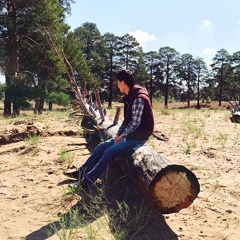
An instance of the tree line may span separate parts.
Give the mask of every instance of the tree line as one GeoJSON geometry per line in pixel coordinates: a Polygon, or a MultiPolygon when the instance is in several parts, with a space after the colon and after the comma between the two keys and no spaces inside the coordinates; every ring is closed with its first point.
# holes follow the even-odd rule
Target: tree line
{"type": "Polygon", "coordinates": [[[116,72],[123,68],[128,68],[134,73],[137,83],[143,85],[148,89],[151,101],[155,99],[161,100],[167,109],[170,101],[187,101],[189,108],[191,100],[197,100],[197,108],[200,108],[200,101],[218,101],[220,107],[222,101],[239,100],[240,94],[240,51],[230,54],[224,49],[220,49],[212,60],[212,64],[208,67],[202,58],[195,58],[190,54],[181,54],[176,50],[168,46],[160,47],[158,51],[143,52],[142,48],[135,38],[128,34],[117,36],[111,33],[101,34],[96,24],[87,22],[73,30],[66,23],[66,18],[71,12],[71,4],[74,0],[31,0],[0,0],[0,70],[5,76],[5,84],[0,86],[0,98],[4,99],[4,115],[20,114],[20,109],[28,108],[31,100],[35,102],[34,111],[41,113],[43,109],[44,103],[48,103],[50,111],[53,104],[68,105],[72,97],[70,82],[67,75],[65,61],[69,62],[79,87],[82,91],[86,89],[91,93],[93,89],[99,89],[102,101],[108,101],[108,107],[112,108],[112,102],[119,100],[115,77],[116,72]],[[61,56],[57,56],[54,48],[61,52],[61,56]]]}

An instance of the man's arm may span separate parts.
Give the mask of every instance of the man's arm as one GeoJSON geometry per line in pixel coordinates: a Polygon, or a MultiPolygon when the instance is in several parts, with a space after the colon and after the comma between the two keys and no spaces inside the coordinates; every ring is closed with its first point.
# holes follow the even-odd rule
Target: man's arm
{"type": "Polygon", "coordinates": [[[136,98],[133,104],[132,109],[132,119],[127,126],[123,131],[121,134],[122,137],[126,137],[129,133],[131,133],[140,125],[143,112],[144,106],[144,99],[142,98],[136,98]]]}
{"type": "Polygon", "coordinates": [[[116,143],[120,141],[124,138],[130,133],[132,132],[140,125],[143,112],[144,106],[144,100],[141,98],[136,98],[134,101],[132,108],[132,119],[129,123],[125,129],[123,123],[122,124],[119,129],[116,137],[114,143],[116,143]]]}
{"type": "Polygon", "coordinates": [[[119,136],[123,133],[125,127],[124,126],[123,121],[122,123],[118,130],[116,135],[119,136]]]}
{"type": "Polygon", "coordinates": [[[144,102],[143,98],[136,98],[134,101],[132,108],[132,119],[124,130],[122,134],[120,134],[124,137],[131,133],[140,125],[143,112],[144,106],[144,102]]]}

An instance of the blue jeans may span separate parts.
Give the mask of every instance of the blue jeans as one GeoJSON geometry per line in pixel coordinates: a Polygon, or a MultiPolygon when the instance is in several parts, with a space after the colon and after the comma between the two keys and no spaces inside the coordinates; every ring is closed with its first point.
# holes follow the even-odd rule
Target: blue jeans
{"type": "Polygon", "coordinates": [[[86,161],[79,169],[79,175],[85,185],[90,185],[95,182],[106,169],[108,164],[114,161],[116,157],[124,153],[129,148],[139,144],[143,145],[146,141],[132,140],[128,140],[124,139],[120,141],[116,144],[114,144],[114,139],[112,138],[100,144],[94,149],[94,150],[92,154],[86,161]]]}

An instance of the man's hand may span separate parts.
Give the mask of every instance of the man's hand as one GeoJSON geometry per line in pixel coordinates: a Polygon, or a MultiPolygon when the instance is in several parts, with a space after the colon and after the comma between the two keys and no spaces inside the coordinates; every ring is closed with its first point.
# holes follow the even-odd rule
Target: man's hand
{"type": "Polygon", "coordinates": [[[114,140],[114,144],[115,144],[122,140],[124,138],[121,136],[116,136],[114,140]]]}

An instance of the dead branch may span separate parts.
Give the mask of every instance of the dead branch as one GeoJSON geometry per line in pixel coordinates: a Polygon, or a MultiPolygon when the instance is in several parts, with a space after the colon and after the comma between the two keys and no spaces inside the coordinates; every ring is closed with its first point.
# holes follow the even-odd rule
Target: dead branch
{"type": "Polygon", "coordinates": [[[75,104],[80,105],[80,106],[84,113],[90,116],[92,116],[92,114],[89,110],[89,107],[87,103],[85,102],[81,93],[79,90],[76,80],[74,76],[74,71],[71,65],[63,51],[58,50],[58,49],[51,35],[44,26],[43,28],[42,26],[43,33],[47,35],[48,37],[49,42],[48,42],[54,51],[58,58],[61,62],[65,68],[66,73],[72,89],[75,95],[76,100],[74,102],[75,104]]]}

